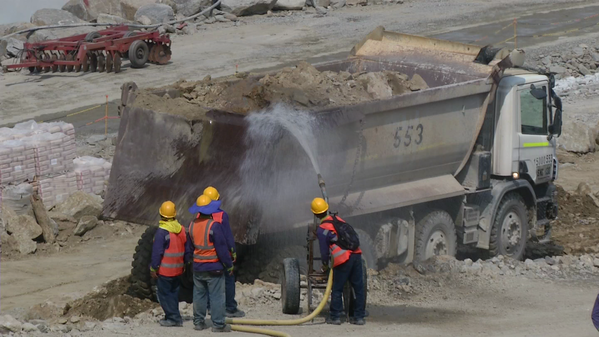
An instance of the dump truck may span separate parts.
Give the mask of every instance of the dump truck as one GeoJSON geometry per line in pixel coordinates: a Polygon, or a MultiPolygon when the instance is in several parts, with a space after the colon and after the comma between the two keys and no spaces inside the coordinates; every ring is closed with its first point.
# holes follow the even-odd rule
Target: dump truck
{"type": "MultiPolygon", "coordinates": [[[[260,113],[239,114],[208,107],[200,114],[173,114],[136,106],[139,90],[134,82],[123,84],[120,128],[103,211],[103,217],[151,225],[139,242],[132,266],[132,290],[137,296],[153,298],[148,268],[152,239],[158,219],[158,208],[163,201],[172,199],[178,206],[178,219],[186,225],[194,218],[186,210],[208,185],[216,186],[223,198],[223,208],[228,211],[235,239],[240,247],[250,247],[263,239],[288,245],[306,243],[306,224],[313,221],[309,206],[312,198],[322,195],[317,173],[323,177],[331,207],[358,230],[365,262],[373,269],[389,260],[405,263],[425,260],[436,255],[455,255],[459,245],[486,251],[489,256],[501,255],[521,260],[528,241],[548,242],[551,231],[551,220],[557,217],[557,193],[553,182],[557,177],[556,138],[561,132],[562,100],[553,92],[554,76],[523,67],[524,51],[478,46],[391,32],[379,27],[354,46],[348,58],[315,65],[318,70],[346,71],[350,73],[392,70],[410,75],[418,74],[429,84],[427,89],[351,105],[307,109],[317,125],[311,139],[317,146],[312,161],[294,134],[284,130],[261,137],[255,116],[260,113]]],[[[152,91],[157,96],[179,97],[181,93],[171,88],[152,91]]],[[[191,301],[190,291],[182,291],[182,300],[191,301]]],[[[192,288],[187,274],[182,288],[192,288]]],[[[263,75],[253,75],[257,82],[263,75]]]]}

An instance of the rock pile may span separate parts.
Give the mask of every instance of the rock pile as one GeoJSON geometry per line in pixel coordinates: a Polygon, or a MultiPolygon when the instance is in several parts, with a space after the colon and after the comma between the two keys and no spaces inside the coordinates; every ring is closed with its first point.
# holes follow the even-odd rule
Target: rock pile
{"type": "Polygon", "coordinates": [[[563,78],[571,76],[576,77],[591,75],[596,73],[599,62],[599,49],[583,44],[579,45],[579,46],[563,52],[554,52],[548,55],[539,55],[536,60],[533,61],[533,65],[546,71],[558,74],[558,78],[563,78]]]}
{"type": "Polygon", "coordinates": [[[407,75],[392,71],[351,73],[347,72],[320,71],[313,66],[305,62],[301,62],[295,67],[287,67],[274,74],[265,76],[260,78],[248,77],[242,79],[228,78],[213,80],[208,76],[204,80],[195,82],[181,81],[174,86],[182,92],[185,99],[191,103],[204,107],[214,108],[242,114],[263,109],[272,106],[277,103],[283,103],[301,108],[330,107],[355,104],[373,100],[385,99],[408,92],[423,90],[429,87],[417,73],[410,79],[407,75]]]}

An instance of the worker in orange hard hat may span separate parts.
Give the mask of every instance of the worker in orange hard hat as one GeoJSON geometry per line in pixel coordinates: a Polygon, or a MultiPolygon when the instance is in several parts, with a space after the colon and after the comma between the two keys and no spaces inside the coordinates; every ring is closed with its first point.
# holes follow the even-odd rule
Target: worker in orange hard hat
{"type": "MultiPolygon", "coordinates": [[[[235,275],[225,274],[226,292],[226,317],[243,317],[246,315],[242,310],[238,309],[238,305],[235,299],[235,275]]],[[[229,222],[229,217],[226,212],[219,208],[216,213],[212,213],[212,218],[217,222],[221,223],[226,237],[227,245],[234,263],[236,262],[237,256],[234,237],[229,222]]],[[[220,194],[217,189],[212,186],[210,186],[203,190],[203,195],[210,197],[212,201],[220,201],[220,194]]]]}
{"type": "Polygon", "coordinates": [[[210,297],[212,328],[212,332],[231,332],[231,326],[225,323],[225,274],[233,275],[233,264],[226,241],[225,233],[222,225],[213,218],[213,214],[218,213],[220,201],[214,201],[205,195],[200,195],[193,206],[189,208],[189,212],[198,215],[191,223],[188,232],[188,242],[185,253],[189,257],[193,256],[193,273],[194,287],[193,294],[194,330],[203,330],[207,328],[206,319],[208,301],[210,297]]]}
{"type": "Polygon", "coordinates": [[[316,233],[318,237],[323,267],[321,271],[326,272],[331,262],[333,270],[333,283],[329,317],[325,323],[337,325],[341,324],[340,315],[343,308],[342,298],[344,285],[349,281],[354,291],[356,300],[353,316],[349,323],[360,325],[365,325],[365,299],[362,269],[362,252],[359,247],[359,239],[354,229],[346,222],[335,214],[329,214],[329,204],[322,198],[314,198],[311,204],[311,211],[321,221],[316,233]]]}
{"type": "Polygon", "coordinates": [[[150,273],[152,278],[157,280],[157,295],[159,302],[165,313],[165,319],[159,321],[159,325],[168,327],[177,326],[182,326],[183,322],[179,309],[179,292],[180,284],[179,277],[184,273],[186,240],[186,232],[176,219],[176,208],[174,203],[170,201],[166,201],[160,207],[159,212],[161,219],[159,222],[159,227],[156,232],[154,238],[150,268],[150,273]]]}

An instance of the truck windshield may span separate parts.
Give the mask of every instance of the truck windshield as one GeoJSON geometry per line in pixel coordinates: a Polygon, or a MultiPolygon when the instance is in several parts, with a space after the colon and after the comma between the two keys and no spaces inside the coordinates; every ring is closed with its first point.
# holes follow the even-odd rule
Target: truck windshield
{"type": "MultiPolygon", "coordinates": [[[[538,99],[533,96],[528,89],[520,91],[521,124],[521,131],[523,134],[546,135],[547,133],[547,122],[546,103],[546,99],[538,99]]],[[[545,85],[542,89],[546,90],[545,85]]]]}

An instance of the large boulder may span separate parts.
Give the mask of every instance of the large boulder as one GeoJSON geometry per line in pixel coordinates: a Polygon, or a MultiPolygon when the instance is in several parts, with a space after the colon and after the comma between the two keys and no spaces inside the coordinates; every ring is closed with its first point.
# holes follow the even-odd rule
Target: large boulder
{"type": "MultiPolygon", "coordinates": [[[[96,20],[98,14],[87,5],[84,0],[71,0],[63,6],[61,10],[67,11],[71,13],[80,19],[86,21],[91,21],[96,20]]],[[[89,0],[86,1],[89,3],[89,0]]]]}
{"type": "MultiPolygon", "coordinates": [[[[0,26],[0,36],[4,36],[10,34],[23,30],[35,27],[36,25],[33,24],[29,22],[14,22],[16,23],[12,23],[1,25],[0,26]]],[[[22,35],[16,35],[12,37],[14,37],[20,40],[21,40],[25,41],[26,39],[25,34],[20,34],[22,35]]]]}
{"type": "Polygon", "coordinates": [[[101,199],[95,195],[91,195],[81,191],[77,191],[71,195],[63,202],[55,206],[52,211],[65,214],[65,215],[70,216],[76,219],[80,219],[82,217],[87,215],[92,216],[99,216],[102,211],[101,199]]]}
{"type": "Polygon", "coordinates": [[[181,14],[184,16],[191,16],[200,12],[204,8],[208,7],[212,4],[211,0],[174,0],[176,8],[177,14],[181,14]]]}
{"type": "Polygon", "coordinates": [[[63,25],[79,23],[83,23],[86,22],[77,17],[73,14],[64,10],[58,9],[52,9],[44,8],[36,11],[31,18],[31,23],[32,23],[38,26],[53,25],[63,25]]]}
{"type": "Polygon", "coordinates": [[[17,57],[20,51],[22,51],[24,47],[24,42],[13,37],[7,38],[0,38],[0,56],[17,57]]]}
{"type": "Polygon", "coordinates": [[[83,27],[78,27],[58,29],[48,29],[35,31],[28,39],[28,42],[34,43],[43,41],[56,39],[82,34],[86,34],[98,30],[98,27],[89,27],[81,26],[83,27]]]}
{"type": "Polygon", "coordinates": [[[169,5],[154,3],[156,4],[147,4],[140,7],[135,14],[134,18],[137,22],[143,15],[151,20],[152,24],[162,23],[166,21],[171,21],[175,18],[173,9],[169,5]]]}
{"type": "Polygon", "coordinates": [[[74,235],[81,236],[83,235],[90,230],[96,227],[98,220],[95,216],[83,216],[79,221],[74,231],[74,235]]]}
{"type": "Polygon", "coordinates": [[[37,224],[36,220],[32,216],[26,215],[22,215],[17,217],[11,217],[8,222],[6,227],[6,231],[15,237],[19,237],[24,238],[30,240],[34,240],[42,235],[42,228],[37,224]]]}
{"type": "Polygon", "coordinates": [[[132,21],[129,21],[119,16],[101,13],[99,14],[98,15],[96,20],[98,24],[99,23],[118,24],[120,24],[130,23],[132,21]]]}
{"type": "Polygon", "coordinates": [[[277,1],[278,0],[222,0],[221,5],[221,9],[225,12],[231,13],[238,16],[244,16],[258,14],[266,14],[269,10],[273,9],[277,1]]]}
{"type": "Polygon", "coordinates": [[[37,246],[36,242],[23,235],[19,234],[11,235],[15,242],[11,244],[13,248],[20,252],[20,253],[24,255],[31,254],[35,252],[37,248],[37,246]]]}
{"type": "Polygon", "coordinates": [[[9,315],[2,315],[4,316],[0,316],[0,334],[18,333],[21,332],[22,326],[22,324],[17,320],[13,317],[9,315]]]}
{"type": "Polygon", "coordinates": [[[305,0],[278,0],[275,4],[274,9],[281,10],[299,10],[303,8],[305,6],[306,2],[305,0]]]}
{"type": "Polygon", "coordinates": [[[157,2],[154,0],[120,0],[121,13],[120,15],[124,18],[131,21],[135,21],[135,15],[139,8],[143,6],[149,4],[153,4],[157,2]]]}
{"type": "Polygon", "coordinates": [[[578,153],[583,153],[594,152],[596,148],[596,141],[597,131],[595,126],[590,126],[586,123],[572,118],[564,118],[561,135],[558,139],[558,146],[566,151],[578,153]]]}

